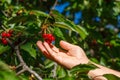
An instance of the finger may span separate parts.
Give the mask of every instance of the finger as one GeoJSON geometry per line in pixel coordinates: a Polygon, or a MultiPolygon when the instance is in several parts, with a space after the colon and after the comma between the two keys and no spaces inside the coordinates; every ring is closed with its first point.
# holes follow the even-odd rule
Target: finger
{"type": "Polygon", "coordinates": [[[53,46],[55,48],[53,45],[51,49],[51,45],[50,45],[46,42],[45,42],[43,43],[46,48],[46,49],[52,57],[52,61],[53,60],[58,63],[62,63],[62,56],[63,54],[58,53],[60,52],[57,53],[56,51],[52,50],[53,46]]]}
{"type": "Polygon", "coordinates": [[[59,48],[55,47],[57,46],[52,45],[50,46],[52,50],[57,53],[60,51],[59,48]],[[51,47],[51,46],[52,46],[53,47],[51,47]]]}
{"type": "Polygon", "coordinates": [[[48,52],[43,52],[44,55],[49,59],[53,60],[53,58],[49,55],[51,54],[46,53],[48,52]]]}
{"type": "Polygon", "coordinates": [[[66,50],[70,50],[72,48],[76,46],[64,41],[60,41],[60,46],[64,49],[66,50]]]}
{"type": "Polygon", "coordinates": [[[47,51],[43,45],[41,41],[37,41],[37,43],[36,43],[39,49],[43,52],[47,52],[47,51]]]}
{"type": "Polygon", "coordinates": [[[57,52],[53,51],[49,44],[46,42],[43,43],[46,49],[53,58],[57,57],[57,52]]]}
{"type": "Polygon", "coordinates": [[[36,41],[38,42],[36,43],[38,47],[47,58],[52,59],[50,55],[43,45],[44,44],[40,41],[36,41]]]}

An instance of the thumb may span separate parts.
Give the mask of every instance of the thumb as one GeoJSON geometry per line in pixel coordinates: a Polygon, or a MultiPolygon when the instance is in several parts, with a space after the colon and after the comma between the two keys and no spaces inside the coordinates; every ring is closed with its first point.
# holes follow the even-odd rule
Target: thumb
{"type": "Polygon", "coordinates": [[[69,50],[74,47],[76,46],[74,45],[73,45],[67,42],[62,40],[61,42],[60,40],[60,45],[63,49],[68,50],[69,50]]]}

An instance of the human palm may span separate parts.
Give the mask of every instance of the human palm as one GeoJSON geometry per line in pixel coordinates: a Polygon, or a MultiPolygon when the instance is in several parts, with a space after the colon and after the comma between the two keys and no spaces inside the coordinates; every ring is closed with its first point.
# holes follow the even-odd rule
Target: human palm
{"type": "Polygon", "coordinates": [[[84,64],[88,63],[89,60],[86,56],[84,52],[79,46],[73,45],[64,41],[60,41],[60,45],[62,49],[60,49],[51,44],[50,46],[47,42],[43,42],[43,44],[40,40],[39,42],[38,40],[37,45],[39,48],[43,53],[46,57],[52,60],[57,62],[59,64],[69,69],[70,69],[75,66],[79,64],[84,64]]]}

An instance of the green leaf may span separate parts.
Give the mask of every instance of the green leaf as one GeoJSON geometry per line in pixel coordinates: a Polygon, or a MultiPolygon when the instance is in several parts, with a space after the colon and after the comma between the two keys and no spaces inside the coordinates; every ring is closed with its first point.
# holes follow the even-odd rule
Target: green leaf
{"type": "Polygon", "coordinates": [[[8,2],[6,3],[11,4],[12,0],[2,0],[4,2],[8,2]]]}
{"type": "Polygon", "coordinates": [[[23,74],[22,74],[19,76],[21,80],[29,80],[29,76],[27,76],[23,74]]]}
{"type": "Polygon", "coordinates": [[[72,7],[74,10],[77,6],[78,4],[79,3],[75,2],[72,7]]]}
{"type": "Polygon", "coordinates": [[[64,28],[69,30],[76,31],[72,28],[74,27],[72,27],[67,24],[63,22],[56,22],[55,21],[54,26],[64,28]]]}
{"type": "Polygon", "coordinates": [[[7,23],[10,24],[21,22],[22,22],[26,21],[28,17],[26,16],[22,16],[24,15],[20,16],[16,16],[10,19],[10,21],[9,19],[7,23]]]}
{"type": "Polygon", "coordinates": [[[79,73],[77,72],[81,73],[85,72],[85,73],[89,71],[90,70],[97,68],[95,65],[91,64],[81,64],[77,66],[76,66],[72,69],[69,71],[72,73],[77,73],[75,72],[79,73]]]}
{"type": "Polygon", "coordinates": [[[108,79],[106,80],[120,80],[120,77],[118,77],[112,74],[104,74],[106,75],[102,75],[108,79]]]}
{"type": "Polygon", "coordinates": [[[73,31],[77,33],[79,33],[79,34],[83,40],[84,39],[86,38],[88,34],[85,29],[80,26],[76,25],[71,22],[67,20],[68,21],[62,22],[56,22],[53,24],[54,26],[63,28],[73,31]]]}
{"type": "Polygon", "coordinates": [[[101,65],[106,66],[105,63],[106,65],[106,61],[105,58],[101,57],[100,59],[100,63],[101,65]]]}
{"type": "Polygon", "coordinates": [[[33,44],[29,43],[27,43],[23,45],[22,44],[21,49],[22,49],[27,52],[33,57],[36,58],[36,51],[33,47],[33,44]]]}
{"type": "Polygon", "coordinates": [[[55,79],[46,78],[44,79],[42,80],[53,80],[55,79]]]}
{"type": "Polygon", "coordinates": [[[52,10],[52,16],[56,19],[54,20],[58,22],[61,21],[63,22],[67,19],[65,17],[56,10],[52,10]]]}
{"type": "Polygon", "coordinates": [[[93,57],[89,59],[94,62],[99,64],[99,61],[95,58],[94,59],[93,57]]]}
{"type": "Polygon", "coordinates": [[[90,63],[86,64],[81,64],[76,66],[72,69],[70,70],[71,74],[73,74],[75,76],[76,80],[89,80],[89,76],[88,78],[87,74],[89,71],[94,69],[97,68],[96,66],[90,63]],[[83,79],[84,78],[86,79],[83,79]]]}
{"type": "Polygon", "coordinates": [[[0,62],[0,80],[21,80],[19,79],[18,78],[13,71],[9,69],[9,68],[6,64],[1,61],[0,62]]]}
{"type": "Polygon", "coordinates": [[[66,72],[64,68],[60,66],[58,66],[57,70],[57,74],[58,78],[64,78],[66,76],[66,72]]]}
{"type": "Polygon", "coordinates": [[[10,48],[11,47],[7,46],[0,45],[0,54],[1,54],[9,50],[10,48]]]}
{"type": "Polygon", "coordinates": [[[88,34],[85,29],[80,26],[76,25],[71,21],[65,18],[64,19],[64,15],[63,17],[59,12],[54,10],[53,12],[52,10],[52,15],[55,19],[55,23],[52,25],[54,26],[63,28],[74,31],[74,32],[78,33],[81,37],[83,39],[85,39],[86,38],[88,34]]]}
{"type": "Polygon", "coordinates": [[[98,0],[98,3],[101,7],[102,5],[103,0],[98,0]]]}
{"type": "Polygon", "coordinates": [[[66,76],[63,78],[59,80],[75,80],[75,78],[71,76],[66,76]]]}
{"type": "Polygon", "coordinates": [[[56,63],[50,60],[46,59],[45,64],[45,68],[49,68],[53,66],[53,65],[56,63]]]}
{"type": "Polygon", "coordinates": [[[75,27],[75,30],[78,32],[76,33],[80,33],[79,34],[83,40],[84,39],[86,38],[88,34],[86,30],[82,27],[78,25],[75,27]]]}
{"type": "Polygon", "coordinates": [[[23,23],[33,21],[33,22],[40,21],[37,19],[41,19],[39,20],[44,21],[46,18],[48,23],[49,20],[49,22],[54,23],[54,18],[50,16],[50,15],[45,13],[45,12],[34,10],[30,11],[34,14],[28,15],[30,14],[26,15],[22,15],[13,17],[9,20],[8,21],[7,23],[10,24],[22,22],[25,22],[23,23]]]}
{"type": "Polygon", "coordinates": [[[8,21],[8,24],[10,24],[22,22],[27,22],[30,21],[28,22],[33,21],[33,22],[37,21],[37,17],[34,15],[22,15],[20,16],[16,16],[12,18],[8,21]]]}
{"type": "Polygon", "coordinates": [[[65,39],[63,34],[61,30],[57,27],[54,28],[54,33],[57,34],[55,35],[63,39],[64,40],[65,39]]]}
{"type": "Polygon", "coordinates": [[[33,14],[38,15],[36,16],[46,17],[50,17],[48,18],[52,17],[48,14],[44,12],[36,10],[32,10],[33,14]]]}
{"type": "Polygon", "coordinates": [[[38,16],[40,20],[43,21],[48,20],[46,21],[50,23],[50,24],[55,22],[54,18],[48,14],[44,12],[36,10],[32,10],[33,14],[33,15],[37,16],[38,19],[38,16]]]}

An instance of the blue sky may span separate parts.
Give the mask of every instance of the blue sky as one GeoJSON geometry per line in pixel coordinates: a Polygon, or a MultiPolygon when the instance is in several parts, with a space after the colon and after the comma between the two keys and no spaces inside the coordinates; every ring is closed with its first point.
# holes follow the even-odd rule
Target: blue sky
{"type": "Polygon", "coordinates": [[[67,2],[66,2],[61,5],[56,5],[55,10],[58,10],[61,14],[65,8],[66,7],[70,4],[67,2]]]}
{"type": "MultiPolygon", "coordinates": [[[[79,24],[79,23],[82,20],[82,11],[80,11],[75,13],[75,19],[74,19],[74,22],[75,24],[79,24]]],[[[61,13],[64,11],[65,7],[69,6],[69,2],[66,2],[60,5],[58,5],[55,7],[55,10],[59,11],[61,13]]],[[[113,29],[114,30],[115,29],[115,26],[112,25],[112,26],[108,24],[108,25],[106,25],[106,28],[108,28],[108,29],[113,29]]],[[[117,27],[120,28],[120,15],[117,16],[117,21],[118,21],[117,27]]],[[[94,18],[96,20],[99,22],[100,21],[100,18],[99,17],[96,17],[94,18]],[[99,20],[99,21],[98,20],[99,20]]],[[[118,36],[120,38],[120,33],[118,34],[118,36]]],[[[69,15],[69,11],[68,11],[67,15],[69,15]]],[[[59,0],[60,1],[60,0],[59,0]]]]}
{"type": "MultiPolygon", "coordinates": [[[[56,5],[55,10],[59,11],[61,13],[64,11],[65,7],[69,6],[69,2],[66,2],[61,5],[56,5]]],[[[76,12],[75,15],[74,23],[76,24],[80,23],[79,22],[82,18],[82,12],[80,11],[78,12],[76,12]]],[[[69,15],[69,12],[66,14],[69,15]]]]}
{"type": "MultiPolygon", "coordinates": [[[[60,5],[56,5],[55,10],[57,10],[61,13],[64,11],[65,7],[69,6],[70,3],[68,2],[66,2],[60,5]]],[[[82,18],[82,12],[80,11],[75,13],[75,19],[74,21],[77,25],[79,22],[82,18]]],[[[117,27],[119,27],[120,29],[120,15],[118,15],[117,18],[118,23],[117,27]]],[[[100,18],[98,17],[93,18],[97,20],[99,19],[100,22],[100,18]]],[[[67,14],[68,16],[69,14],[69,10],[67,14]]],[[[61,2],[61,0],[57,0],[60,2],[61,2]]]]}

